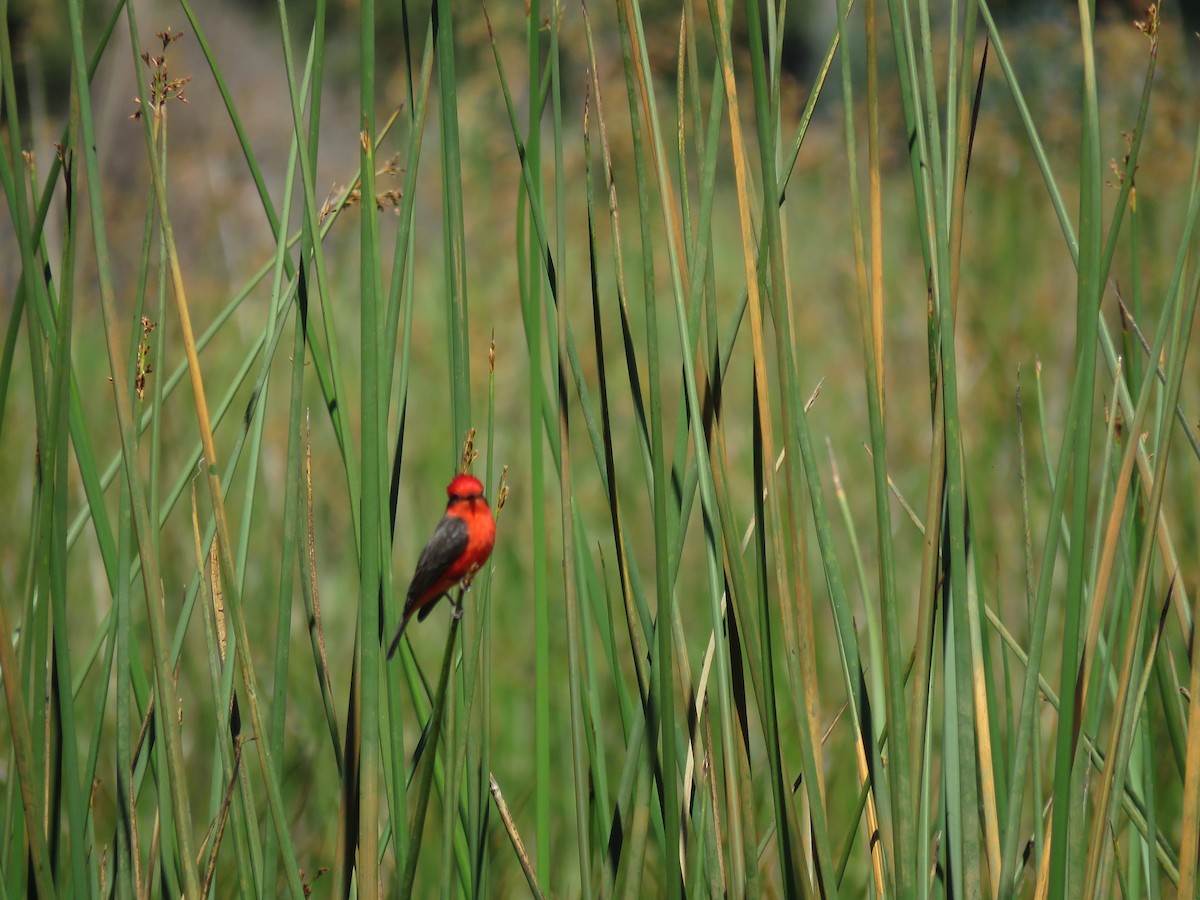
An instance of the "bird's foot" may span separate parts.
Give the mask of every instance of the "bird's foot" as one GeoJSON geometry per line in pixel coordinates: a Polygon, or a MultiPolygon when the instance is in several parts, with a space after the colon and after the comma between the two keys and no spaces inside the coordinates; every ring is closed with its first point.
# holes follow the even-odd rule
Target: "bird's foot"
{"type": "Polygon", "coordinates": [[[464,613],[464,607],[461,600],[453,604],[453,618],[456,620],[461,619],[464,613]]]}

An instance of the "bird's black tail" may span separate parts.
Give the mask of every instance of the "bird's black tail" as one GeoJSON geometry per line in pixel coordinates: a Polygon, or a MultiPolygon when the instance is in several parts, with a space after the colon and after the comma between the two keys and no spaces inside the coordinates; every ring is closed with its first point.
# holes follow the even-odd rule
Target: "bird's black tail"
{"type": "Polygon", "coordinates": [[[400,642],[411,616],[412,611],[407,611],[403,616],[394,636],[389,646],[386,657],[388,661],[394,656],[398,648],[400,642]]]}

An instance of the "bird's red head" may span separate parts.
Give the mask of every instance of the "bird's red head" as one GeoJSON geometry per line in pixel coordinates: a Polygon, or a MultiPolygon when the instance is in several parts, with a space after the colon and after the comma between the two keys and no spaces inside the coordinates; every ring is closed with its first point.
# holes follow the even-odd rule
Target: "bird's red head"
{"type": "Polygon", "coordinates": [[[484,486],[480,480],[470,474],[459,474],[448,484],[447,493],[451,501],[483,498],[484,486]]]}

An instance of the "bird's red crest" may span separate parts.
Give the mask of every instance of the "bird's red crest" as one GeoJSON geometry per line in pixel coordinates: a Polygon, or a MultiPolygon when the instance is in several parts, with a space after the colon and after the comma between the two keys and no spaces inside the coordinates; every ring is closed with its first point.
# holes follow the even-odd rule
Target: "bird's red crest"
{"type": "Polygon", "coordinates": [[[451,499],[456,499],[472,497],[479,497],[483,495],[484,487],[480,480],[470,474],[459,474],[448,484],[447,493],[451,499]]]}

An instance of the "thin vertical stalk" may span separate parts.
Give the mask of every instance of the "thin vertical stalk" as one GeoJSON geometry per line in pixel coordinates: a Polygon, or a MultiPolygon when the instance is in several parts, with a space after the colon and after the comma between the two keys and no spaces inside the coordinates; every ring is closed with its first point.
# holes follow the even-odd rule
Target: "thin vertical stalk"
{"type": "Polygon", "coordinates": [[[359,758],[358,809],[358,883],[360,892],[373,894],[381,888],[379,867],[380,787],[381,752],[379,747],[380,611],[382,583],[383,512],[382,499],[385,494],[383,434],[387,414],[383,411],[386,386],[382,384],[378,332],[383,318],[378,308],[383,298],[379,260],[378,221],[373,201],[375,196],[375,0],[363,0],[359,10],[360,172],[362,199],[359,257],[360,283],[361,476],[363,481],[360,510],[360,559],[358,661],[360,669],[359,758]]]}
{"type": "MultiPolygon", "coordinates": [[[[1088,0],[1079,0],[1079,10],[1084,77],[1081,140],[1079,247],[1076,334],[1076,378],[1080,385],[1081,404],[1067,434],[1065,448],[1073,454],[1070,532],[1074,536],[1069,548],[1060,685],[1059,690],[1063,698],[1073,697],[1076,691],[1085,570],[1086,533],[1092,464],[1090,450],[1094,412],[1093,398],[1097,344],[1097,317],[1103,284],[1101,280],[1102,218],[1100,203],[1102,180],[1092,8],[1088,0]]],[[[1056,800],[1050,836],[1051,851],[1048,888],[1050,896],[1066,896],[1068,881],[1067,869],[1082,823],[1081,810],[1073,811],[1066,798],[1071,797],[1076,758],[1076,728],[1074,704],[1066,703],[1060,711],[1055,754],[1054,793],[1056,800]]]]}
{"type": "MultiPolygon", "coordinates": [[[[570,443],[569,400],[566,374],[568,308],[563,297],[556,297],[557,349],[556,383],[558,388],[560,526],[562,535],[562,570],[572,755],[572,779],[575,803],[575,826],[580,868],[580,890],[583,897],[592,897],[591,852],[588,839],[590,822],[589,783],[591,776],[583,717],[583,630],[580,618],[575,551],[574,513],[570,443]]],[[[561,7],[554,2],[550,19],[550,89],[554,144],[554,180],[557,268],[554,276],[559,283],[566,278],[565,261],[567,257],[565,199],[566,192],[563,141],[562,82],[560,47],[561,7]]]]}
{"type": "MultiPolygon", "coordinates": [[[[101,304],[115,404],[127,480],[130,489],[154,652],[154,669],[160,705],[167,698],[175,696],[171,667],[167,657],[167,630],[162,605],[162,586],[157,559],[150,544],[151,524],[145,493],[138,470],[132,408],[126,386],[125,365],[121,355],[107,241],[94,125],[84,62],[82,12],[78,0],[68,0],[74,88],[78,95],[80,132],[87,177],[88,194],[101,304]]],[[[180,845],[180,861],[185,889],[190,896],[199,896],[200,890],[179,727],[174,715],[161,716],[166,753],[166,767],[180,845]]]]}
{"type": "MultiPolygon", "coordinates": [[[[254,741],[266,784],[270,810],[285,862],[285,871],[291,892],[296,895],[304,893],[287,826],[277,772],[258,703],[257,680],[249,654],[249,642],[224,504],[224,494],[205,391],[177,249],[168,209],[166,187],[154,150],[159,138],[155,131],[158,110],[151,108],[141,67],[134,66],[138,77],[151,177],[165,246],[191,383],[198,426],[205,453],[206,472],[230,610],[235,627],[237,657],[255,734],[263,739],[254,741]]],[[[180,849],[186,888],[194,876],[195,856],[189,829],[185,829],[180,849]]],[[[168,673],[158,673],[160,698],[173,696],[173,690],[167,691],[168,673]]],[[[135,15],[128,16],[132,47],[139,46],[135,15]]],[[[157,569],[146,569],[146,554],[142,554],[144,579],[156,584],[157,569]]],[[[130,413],[127,428],[132,442],[132,417],[130,413]]],[[[101,241],[97,238],[97,257],[102,256],[101,241]]],[[[93,175],[89,166],[89,184],[99,177],[93,175]]],[[[174,716],[158,717],[172,723],[174,716]]],[[[102,215],[102,211],[94,209],[93,216],[102,215]]],[[[148,532],[139,527],[139,537],[148,532]]],[[[155,664],[166,666],[165,658],[155,664]]],[[[179,728],[176,722],[168,730],[179,728]]]]}
{"type": "MultiPolygon", "coordinates": [[[[548,601],[545,505],[543,419],[542,281],[539,262],[541,248],[531,213],[529,225],[519,231],[519,261],[525,265],[521,294],[529,363],[530,488],[533,532],[535,687],[535,717],[534,746],[536,781],[535,804],[536,872],[540,882],[548,882],[553,851],[550,824],[551,795],[549,606],[548,601]]],[[[522,183],[522,199],[533,209],[543,207],[540,86],[542,79],[540,40],[541,5],[539,0],[531,0],[528,10],[526,40],[530,112],[525,142],[528,177],[522,183]]]]}

